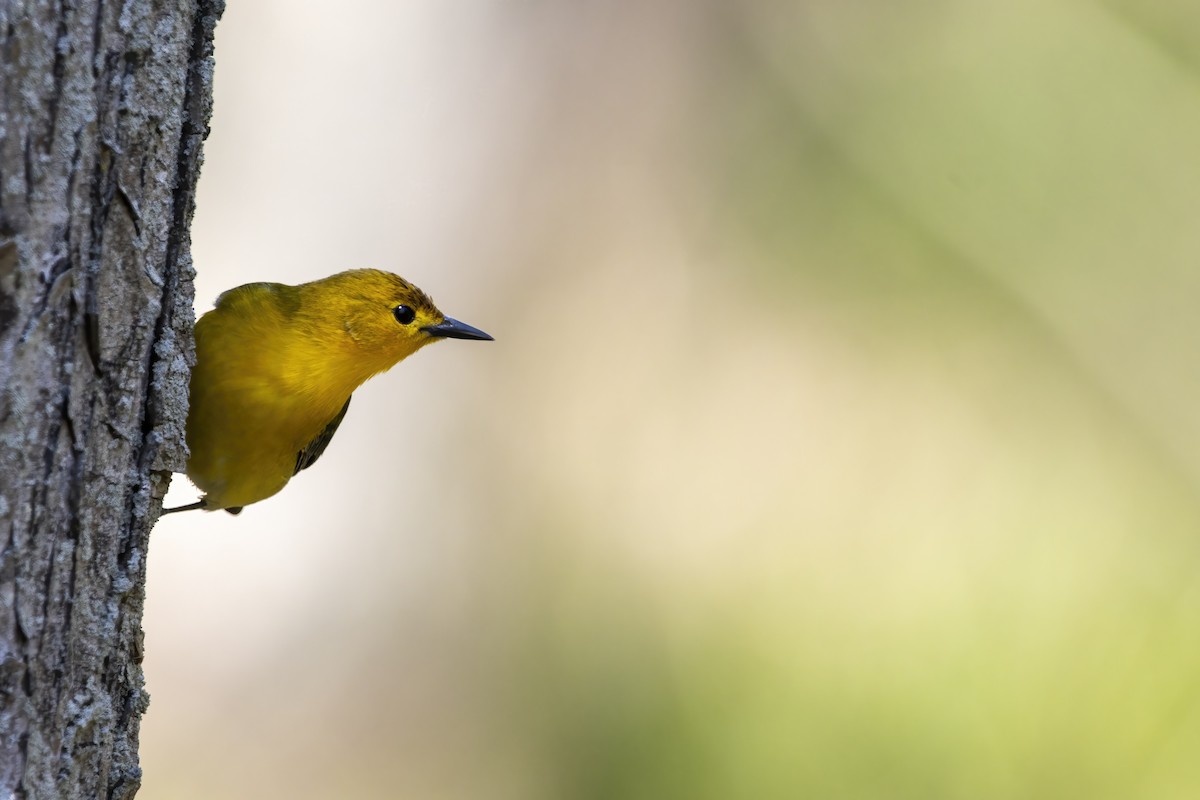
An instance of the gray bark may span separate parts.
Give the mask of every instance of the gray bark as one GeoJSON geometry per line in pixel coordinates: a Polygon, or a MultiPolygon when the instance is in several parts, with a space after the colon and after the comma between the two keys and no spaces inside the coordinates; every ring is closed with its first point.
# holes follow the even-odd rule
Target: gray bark
{"type": "Polygon", "coordinates": [[[147,705],[141,666],[141,623],[148,538],[171,470],[181,470],[193,317],[189,228],[211,103],[212,33],[224,0],[0,0],[0,534],[0,798],[132,798],[140,783],[137,749],[139,720],[147,705]]]}

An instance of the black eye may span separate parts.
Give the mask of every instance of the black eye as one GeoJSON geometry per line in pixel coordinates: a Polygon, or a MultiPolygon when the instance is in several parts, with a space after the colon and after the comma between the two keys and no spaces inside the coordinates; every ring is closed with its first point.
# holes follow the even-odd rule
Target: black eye
{"type": "Polygon", "coordinates": [[[399,305],[393,309],[394,318],[401,324],[407,325],[413,322],[415,318],[415,311],[410,307],[406,305],[399,305]]]}

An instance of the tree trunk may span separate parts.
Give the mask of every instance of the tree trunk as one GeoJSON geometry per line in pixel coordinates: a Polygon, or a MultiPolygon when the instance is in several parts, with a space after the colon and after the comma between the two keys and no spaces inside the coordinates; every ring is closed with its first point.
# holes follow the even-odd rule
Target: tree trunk
{"type": "Polygon", "coordinates": [[[141,668],[141,624],[148,539],[170,471],[181,469],[193,316],[189,228],[211,103],[212,33],[224,0],[4,0],[0,10],[0,408],[0,798],[130,798],[140,785],[137,745],[140,717],[147,705],[141,668]]]}

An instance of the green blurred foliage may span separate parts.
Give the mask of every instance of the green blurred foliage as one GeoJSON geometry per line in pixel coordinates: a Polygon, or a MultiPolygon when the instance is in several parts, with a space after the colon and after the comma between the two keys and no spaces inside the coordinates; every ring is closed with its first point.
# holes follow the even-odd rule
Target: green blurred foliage
{"type": "MultiPolygon", "coordinates": [[[[232,708],[259,697],[260,727],[250,734],[188,730],[258,781],[210,782],[186,745],[167,758],[195,795],[622,799],[785,798],[1193,798],[1200,789],[1200,347],[1200,10],[1181,0],[677,2],[484,6],[476,45],[496,47],[476,74],[455,60],[459,18],[447,26],[448,72],[461,71],[486,149],[488,183],[464,167],[443,184],[483,198],[443,227],[470,273],[455,290],[471,321],[497,334],[497,347],[472,364],[450,421],[428,412],[435,442],[381,442],[390,426],[373,426],[338,496],[367,497],[376,516],[338,522],[374,549],[315,581],[299,572],[322,615],[293,619],[294,639],[227,693],[232,708]],[[421,468],[400,493],[364,483],[414,464],[421,468]],[[290,670],[300,675],[263,693],[257,683],[290,670]]],[[[345,222],[362,251],[389,220],[388,193],[404,187],[385,169],[378,222],[345,222]]],[[[399,368],[433,382],[464,381],[464,361],[430,374],[399,368]]]]}
{"type": "Polygon", "coordinates": [[[543,767],[557,778],[547,796],[581,798],[837,798],[1186,797],[1200,789],[1200,772],[1190,754],[1200,742],[1200,613],[1196,458],[1179,444],[1195,439],[1198,247],[1200,92],[1190,48],[1200,17],[1192,8],[1129,4],[757,3],[724,10],[690,108],[690,169],[703,175],[711,202],[690,232],[761,293],[750,303],[777,317],[817,315],[871,375],[870,410],[827,422],[898,427],[873,442],[884,475],[869,479],[871,442],[837,502],[853,504],[832,523],[813,520],[801,500],[744,537],[762,552],[749,570],[735,560],[714,584],[655,586],[634,567],[604,569],[584,587],[541,574],[535,604],[566,618],[546,628],[546,613],[529,612],[533,636],[515,655],[518,710],[536,722],[543,767]],[[965,443],[941,403],[970,418],[965,443]],[[912,471],[923,469],[933,485],[913,487],[912,471]]]}

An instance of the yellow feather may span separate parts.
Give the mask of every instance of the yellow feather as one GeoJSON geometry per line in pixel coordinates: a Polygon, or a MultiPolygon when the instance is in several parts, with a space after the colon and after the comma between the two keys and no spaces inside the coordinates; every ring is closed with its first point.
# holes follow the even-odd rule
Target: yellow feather
{"type": "Polygon", "coordinates": [[[186,473],[205,494],[199,508],[232,510],[264,499],[282,490],[297,469],[298,457],[340,413],[355,389],[370,377],[390,368],[425,345],[444,337],[490,339],[487,334],[445,317],[421,290],[396,275],[376,270],[354,270],[298,286],[269,283],[248,284],[225,292],[195,326],[197,360],[191,378],[187,441],[191,453],[186,473]],[[402,322],[408,312],[395,310],[403,305],[412,311],[412,321],[402,322]]]}

